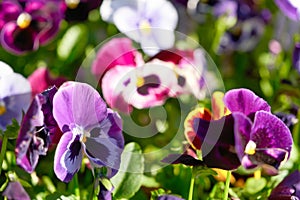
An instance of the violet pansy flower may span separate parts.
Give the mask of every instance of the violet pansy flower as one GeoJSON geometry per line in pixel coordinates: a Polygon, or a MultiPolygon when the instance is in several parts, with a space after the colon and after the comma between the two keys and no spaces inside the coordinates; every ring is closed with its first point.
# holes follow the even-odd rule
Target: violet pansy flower
{"type": "Polygon", "coordinates": [[[52,1],[36,0],[27,1],[20,3],[16,1],[11,1],[5,0],[0,3],[0,12],[5,14],[0,15],[0,29],[1,27],[0,40],[2,45],[6,50],[16,54],[22,54],[26,52],[36,50],[40,45],[44,45],[55,36],[59,29],[60,22],[63,18],[63,14],[64,10],[61,5],[61,2],[52,1]]]}
{"type": "Polygon", "coordinates": [[[93,167],[106,167],[110,169],[106,175],[108,177],[113,176],[119,168],[120,162],[120,158],[124,145],[124,139],[122,133],[122,123],[118,114],[110,109],[107,108],[105,103],[96,90],[87,84],[75,82],[66,82],[60,87],[53,100],[53,115],[63,133],[56,150],[54,160],[54,172],[59,179],[65,182],[69,182],[81,166],[83,156],[86,155],[93,167]]]}
{"type": "Polygon", "coordinates": [[[23,119],[17,141],[15,152],[16,152],[17,164],[21,166],[25,170],[29,173],[33,172],[38,162],[40,154],[45,156],[51,143],[57,142],[61,134],[58,127],[56,122],[53,117],[52,112],[52,103],[54,95],[57,90],[54,86],[51,89],[47,90],[40,94],[36,95],[23,119]]]}
{"type": "Polygon", "coordinates": [[[282,12],[288,17],[293,20],[298,21],[300,18],[300,2],[297,0],[274,0],[277,5],[282,12]]]}
{"type": "Polygon", "coordinates": [[[6,127],[11,124],[13,119],[16,119],[20,124],[22,117],[22,112],[26,112],[30,104],[31,96],[31,90],[29,82],[21,75],[13,72],[13,70],[5,63],[0,61],[0,119],[0,130],[6,130],[6,127]]]}
{"type": "Polygon", "coordinates": [[[175,36],[173,32],[177,25],[178,19],[178,15],[176,10],[173,5],[169,2],[165,0],[156,0],[155,2],[151,2],[146,0],[129,0],[123,1],[109,0],[105,0],[100,9],[101,14],[103,19],[107,21],[111,20],[116,26],[120,31],[135,41],[140,43],[142,48],[145,53],[149,55],[153,55],[157,53],[162,49],[166,49],[171,48],[174,44],[175,40],[175,36]]]}

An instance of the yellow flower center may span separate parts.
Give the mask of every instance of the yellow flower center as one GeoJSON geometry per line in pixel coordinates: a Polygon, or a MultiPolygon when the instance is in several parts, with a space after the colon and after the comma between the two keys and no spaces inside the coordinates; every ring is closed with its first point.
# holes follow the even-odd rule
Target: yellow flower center
{"type": "Polygon", "coordinates": [[[5,103],[0,102],[0,116],[4,114],[6,112],[6,108],[4,104],[5,103]]]}
{"type": "Polygon", "coordinates": [[[256,146],[255,141],[254,143],[251,139],[246,146],[245,151],[244,152],[249,155],[254,155],[256,151],[256,146]]]}
{"type": "Polygon", "coordinates": [[[65,0],[66,4],[67,4],[68,8],[73,9],[77,8],[78,4],[79,6],[80,0],[65,0]]]}
{"type": "Polygon", "coordinates": [[[144,85],[145,81],[143,77],[137,77],[137,82],[136,83],[137,87],[140,87],[144,85]]]}
{"type": "Polygon", "coordinates": [[[21,13],[17,19],[17,24],[21,29],[25,29],[26,28],[30,25],[32,18],[28,13],[24,12],[22,13],[21,13]]]}
{"type": "Polygon", "coordinates": [[[140,22],[139,27],[142,33],[146,35],[149,35],[151,32],[151,25],[148,20],[144,20],[140,22]]]}

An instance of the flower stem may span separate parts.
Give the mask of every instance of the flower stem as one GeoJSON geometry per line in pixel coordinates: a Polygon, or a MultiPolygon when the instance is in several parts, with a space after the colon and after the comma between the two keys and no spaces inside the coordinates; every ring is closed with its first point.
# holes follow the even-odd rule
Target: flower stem
{"type": "Polygon", "coordinates": [[[74,176],[73,181],[74,179],[74,188],[75,196],[79,198],[80,200],[80,191],[78,181],[78,177],[77,172],[74,176]]]}
{"type": "Polygon", "coordinates": [[[229,169],[227,172],[227,175],[225,185],[224,193],[223,200],[227,200],[228,198],[229,188],[230,184],[231,172],[229,169]]]}
{"type": "MultiPolygon", "coordinates": [[[[193,200],[193,194],[194,186],[195,178],[194,180],[193,170],[192,170],[192,174],[191,178],[190,183],[189,193],[188,200],[193,200]]],[[[190,168],[192,169],[194,168],[190,168]]]]}
{"type": "Polygon", "coordinates": [[[8,138],[4,133],[2,141],[2,145],[0,157],[0,167],[1,165],[0,170],[0,175],[2,171],[2,166],[4,159],[4,158],[6,151],[8,139],[8,138]]]}

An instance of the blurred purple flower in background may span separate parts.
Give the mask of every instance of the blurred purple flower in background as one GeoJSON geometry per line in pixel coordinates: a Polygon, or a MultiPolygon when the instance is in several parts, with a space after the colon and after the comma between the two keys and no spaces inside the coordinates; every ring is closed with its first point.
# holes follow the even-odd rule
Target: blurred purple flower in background
{"type": "Polygon", "coordinates": [[[30,104],[31,98],[31,88],[29,83],[27,79],[26,79],[21,75],[13,72],[13,70],[5,63],[0,61],[0,130],[6,130],[6,127],[11,124],[13,119],[16,119],[20,124],[22,117],[22,112],[26,112],[30,104]]]}
{"type": "Polygon", "coordinates": [[[282,12],[288,17],[293,20],[298,21],[300,18],[300,1],[296,0],[274,0],[277,5],[282,12]]]}
{"type": "Polygon", "coordinates": [[[25,190],[19,181],[12,181],[10,182],[9,182],[7,187],[5,189],[2,194],[2,196],[4,196],[8,199],[15,199],[24,200],[28,200],[32,199],[30,197],[25,190]]]}
{"type": "Polygon", "coordinates": [[[33,172],[38,162],[40,154],[45,156],[51,143],[58,142],[58,140],[61,135],[57,124],[53,117],[52,112],[52,104],[53,98],[57,90],[54,86],[51,89],[47,90],[40,94],[36,95],[23,119],[18,137],[15,151],[17,159],[17,164],[21,166],[25,170],[29,173],[33,172]]]}
{"type": "Polygon", "coordinates": [[[130,38],[137,42],[141,44],[141,47],[145,53],[149,55],[153,55],[157,53],[162,49],[167,49],[173,47],[175,39],[174,31],[177,25],[178,21],[178,15],[176,10],[174,6],[169,2],[165,0],[156,0],[152,2],[145,0],[127,0],[123,1],[111,0],[105,0],[100,8],[100,12],[103,20],[113,22],[119,30],[130,38]]]}
{"type": "Polygon", "coordinates": [[[33,51],[38,49],[40,45],[44,45],[48,43],[56,34],[59,30],[60,23],[64,16],[64,10],[62,4],[62,2],[53,0],[30,0],[18,2],[19,1],[13,1],[3,0],[0,4],[0,31],[1,29],[0,37],[1,45],[8,51],[15,54],[21,54],[25,53],[29,51],[33,51]]]}
{"type": "Polygon", "coordinates": [[[81,165],[84,154],[88,157],[92,167],[107,167],[108,171],[105,176],[110,177],[114,175],[119,168],[120,162],[120,157],[124,147],[124,139],[122,133],[122,123],[121,119],[117,113],[106,107],[106,105],[96,90],[90,86],[84,83],[72,82],[66,82],[60,87],[53,100],[53,115],[63,133],[56,150],[54,160],[54,171],[57,177],[64,182],[69,182],[78,171],[81,165]]]}
{"type": "Polygon", "coordinates": [[[296,43],[294,47],[293,54],[293,56],[292,60],[293,66],[298,72],[299,74],[300,72],[300,43],[296,43]]]}

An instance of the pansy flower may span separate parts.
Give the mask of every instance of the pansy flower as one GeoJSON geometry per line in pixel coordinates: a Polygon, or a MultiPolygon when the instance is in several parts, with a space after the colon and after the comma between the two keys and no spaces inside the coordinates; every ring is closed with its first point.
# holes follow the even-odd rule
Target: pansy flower
{"type": "Polygon", "coordinates": [[[208,120],[209,117],[208,112],[203,109],[190,114],[187,119],[185,125],[185,132],[188,140],[194,148],[201,150],[203,163],[195,162],[199,164],[204,164],[210,167],[215,167],[223,169],[233,169],[239,166],[239,162],[247,169],[251,169],[260,166],[270,174],[276,174],[280,164],[288,158],[291,150],[292,142],[291,134],[287,126],[278,118],[270,112],[270,106],[261,98],[257,96],[251,91],[247,89],[234,89],[227,92],[224,97],[224,105],[218,110],[224,113],[228,109],[231,113],[217,120],[208,120]]]}
{"type": "Polygon", "coordinates": [[[169,2],[165,0],[156,0],[155,2],[151,2],[146,0],[128,0],[124,1],[110,0],[105,0],[100,8],[100,12],[103,19],[107,21],[112,21],[120,31],[135,41],[141,44],[141,47],[146,54],[150,55],[154,55],[162,49],[168,49],[172,47],[175,41],[175,36],[173,32],[177,25],[178,19],[178,15],[176,10],[173,5],[169,2]]]}
{"type": "Polygon", "coordinates": [[[32,199],[30,197],[19,181],[10,181],[5,189],[2,194],[2,196],[6,197],[8,199],[17,199],[24,200],[28,200],[32,199]]]}
{"type": "Polygon", "coordinates": [[[163,62],[158,60],[155,60],[138,67],[131,67],[117,66],[106,73],[102,80],[102,88],[104,97],[110,106],[117,108],[122,111],[127,112],[131,112],[131,106],[135,107],[139,109],[146,108],[154,106],[162,105],[165,101],[171,94],[176,92],[171,89],[177,85],[177,81],[176,76],[172,68],[172,64],[167,62],[163,62]]]}
{"type": "Polygon", "coordinates": [[[45,67],[41,67],[37,69],[28,77],[31,87],[32,91],[32,96],[34,96],[42,92],[52,86],[56,86],[57,88],[63,84],[67,79],[63,77],[53,77],[50,72],[48,68],[45,67]]]}
{"type": "Polygon", "coordinates": [[[0,24],[1,28],[0,39],[2,45],[6,50],[16,54],[22,54],[26,52],[36,50],[40,45],[44,45],[55,36],[59,29],[60,22],[63,18],[63,10],[60,2],[53,1],[37,0],[31,0],[20,3],[16,1],[11,1],[5,0],[0,3],[0,12],[5,14],[0,15],[0,24]]]}
{"type": "Polygon", "coordinates": [[[21,75],[13,72],[13,70],[5,63],[0,61],[0,119],[0,130],[6,130],[6,127],[11,124],[13,119],[16,119],[20,124],[22,117],[22,112],[26,112],[30,104],[31,98],[31,90],[29,82],[21,75]]]}
{"type": "Polygon", "coordinates": [[[300,18],[300,2],[296,0],[275,0],[275,2],[281,11],[288,17],[293,20],[298,21],[300,18]]]}
{"type": "Polygon", "coordinates": [[[21,166],[25,170],[29,173],[33,172],[38,162],[40,154],[45,156],[51,143],[57,143],[61,135],[61,133],[58,127],[56,122],[53,117],[52,112],[52,104],[53,98],[57,90],[54,86],[51,89],[47,90],[40,94],[36,95],[23,119],[18,137],[15,151],[17,159],[17,164],[21,166]]]}
{"type": "Polygon", "coordinates": [[[87,156],[90,162],[92,167],[108,167],[108,172],[107,177],[113,176],[119,168],[120,162],[120,156],[123,150],[124,144],[124,139],[122,133],[122,124],[121,119],[117,113],[106,107],[106,105],[96,90],[87,84],[75,82],[66,82],[60,87],[53,100],[53,115],[63,133],[56,150],[54,160],[54,172],[59,179],[65,182],[69,182],[81,166],[82,160],[84,155],[87,156]]]}

